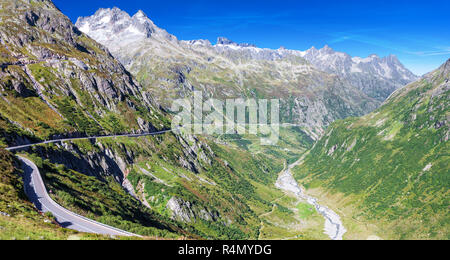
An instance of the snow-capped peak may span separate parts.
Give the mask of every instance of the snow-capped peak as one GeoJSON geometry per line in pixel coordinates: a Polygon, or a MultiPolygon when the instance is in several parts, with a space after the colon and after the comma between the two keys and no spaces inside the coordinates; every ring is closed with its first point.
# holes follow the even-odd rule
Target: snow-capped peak
{"type": "Polygon", "coordinates": [[[208,40],[201,39],[199,40],[182,41],[180,42],[182,42],[189,45],[196,46],[207,46],[211,47],[212,45],[210,41],[208,40]]]}
{"type": "Polygon", "coordinates": [[[325,45],[320,51],[324,53],[326,53],[331,54],[335,52],[334,50],[327,45],[325,45]]]}
{"type": "Polygon", "coordinates": [[[134,16],[134,17],[143,19],[147,18],[148,20],[148,16],[141,10],[139,10],[134,16]]]}
{"type": "Polygon", "coordinates": [[[217,42],[218,46],[219,44],[222,45],[237,45],[236,43],[232,41],[227,38],[223,37],[218,37],[217,42]]]}
{"type": "Polygon", "coordinates": [[[319,50],[313,47],[304,53],[303,57],[319,69],[326,72],[335,74],[347,79],[373,97],[383,101],[387,94],[396,89],[406,84],[416,80],[416,76],[403,66],[396,56],[392,55],[382,58],[375,54],[371,54],[367,58],[353,57],[345,53],[335,51],[327,45],[319,50]],[[384,92],[372,94],[372,89],[373,82],[383,82],[386,89],[384,92]]]}
{"type": "Polygon", "coordinates": [[[223,37],[218,37],[217,41],[217,45],[227,45],[239,47],[252,47],[256,48],[256,45],[251,44],[247,43],[241,43],[239,44],[227,38],[223,37]]]}
{"type": "Polygon", "coordinates": [[[169,41],[176,40],[175,36],[169,34],[155,25],[141,9],[136,14],[132,16],[116,7],[109,9],[100,9],[93,15],[89,17],[82,17],[77,20],[76,25],[79,29],[101,43],[107,45],[106,43],[111,42],[117,43],[117,48],[124,46],[132,42],[137,42],[146,38],[155,38],[169,40],[169,41]]]}
{"type": "Polygon", "coordinates": [[[239,62],[246,60],[250,61],[259,60],[273,61],[280,60],[298,61],[304,59],[317,69],[325,72],[334,74],[348,81],[371,97],[382,101],[393,91],[400,87],[417,79],[417,77],[404,67],[394,55],[382,58],[374,54],[366,58],[353,57],[343,52],[336,51],[327,45],[320,49],[313,47],[306,51],[299,51],[282,48],[276,50],[263,48],[259,48],[254,45],[246,43],[237,43],[225,37],[219,37],[215,46],[206,40],[178,41],[176,37],[157,27],[147,16],[143,11],[139,11],[131,17],[125,12],[117,8],[110,9],[100,9],[91,17],[79,18],[76,25],[79,29],[109,48],[112,53],[116,53],[120,50],[124,52],[132,52],[152,46],[152,50],[169,56],[173,51],[182,54],[190,52],[183,48],[195,49],[199,52],[195,55],[206,51],[210,55],[219,55],[226,59],[239,62]]]}

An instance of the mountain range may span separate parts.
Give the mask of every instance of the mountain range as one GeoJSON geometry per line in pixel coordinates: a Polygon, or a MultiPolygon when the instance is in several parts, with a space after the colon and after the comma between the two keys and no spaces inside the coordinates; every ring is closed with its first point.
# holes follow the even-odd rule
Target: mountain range
{"type": "MultiPolygon", "coordinates": [[[[265,176],[267,172],[276,173],[282,165],[282,160],[261,155],[253,157],[245,153],[239,156],[248,158],[248,166],[254,174],[249,175],[233,161],[234,157],[218,159],[223,149],[197,136],[185,136],[169,133],[164,135],[134,139],[125,138],[70,141],[53,145],[40,145],[24,151],[24,155],[37,165],[49,190],[53,190],[53,200],[74,212],[112,226],[145,236],[167,238],[212,238],[233,239],[256,238],[260,223],[254,210],[267,208],[269,204],[256,193],[251,192],[256,184],[262,185],[273,177],[265,176]]],[[[0,24],[1,54],[0,142],[2,148],[63,137],[99,136],[112,134],[148,132],[170,128],[170,120],[167,114],[161,110],[151,94],[143,89],[129,72],[102,46],[81,32],[49,1],[2,1],[1,5],[2,17],[0,24]]],[[[42,224],[43,218],[32,212],[27,212],[31,217],[23,221],[22,207],[29,209],[23,199],[23,185],[13,174],[21,171],[19,163],[10,153],[4,152],[4,184],[11,193],[4,193],[0,206],[0,211],[9,217],[2,219],[8,228],[4,235],[10,238],[18,235],[16,223],[26,221],[28,226],[36,226],[41,230],[49,230],[42,224]]],[[[41,235],[47,238],[61,235],[57,230],[49,234],[42,231],[41,235]]]]}
{"type": "Polygon", "coordinates": [[[259,48],[250,43],[236,43],[221,36],[215,45],[206,40],[183,41],[157,26],[141,11],[132,16],[116,8],[99,10],[91,17],[79,18],[75,26],[50,0],[3,0],[0,6],[0,239],[109,239],[114,238],[62,229],[51,214],[39,214],[24,193],[23,167],[14,154],[4,148],[27,144],[39,144],[15,152],[35,164],[52,199],[71,212],[149,239],[330,239],[330,226],[337,220],[346,232],[337,231],[345,239],[449,239],[448,197],[449,177],[449,60],[438,69],[420,78],[412,74],[393,55],[383,58],[373,55],[366,58],[352,57],[327,47],[303,51],[259,48]],[[174,99],[190,97],[194,91],[202,91],[205,98],[280,98],[282,123],[288,124],[280,130],[279,146],[260,146],[259,139],[248,135],[210,136],[192,135],[170,131],[172,116],[169,109],[174,99]],[[288,190],[279,190],[275,184],[278,178],[292,172],[297,194],[293,194],[291,179],[284,183],[288,190]],[[127,135],[155,132],[162,134],[132,138],[127,135]],[[51,143],[44,142],[67,137],[85,138],[51,143]]]}
{"type": "Polygon", "coordinates": [[[114,56],[122,62],[128,70],[133,73],[144,88],[153,93],[163,107],[168,108],[175,98],[189,96],[193,90],[201,90],[206,97],[229,98],[239,97],[278,98],[282,101],[282,122],[298,125],[312,138],[317,139],[331,122],[350,116],[361,116],[376,109],[394,90],[418,78],[409,71],[393,56],[382,58],[372,56],[364,59],[333,51],[327,46],[320,50],[313,48],[307,51],[287,50],[283,48],[276,50],[259,48],[247,43],[239,44],[220,36],[215,46],[206,40],[182,41],[157,26],[141,11],[132,16],[117,8],[99,10],[92,16],[79,18],[76,25],[80,30],[108,48],[114,56]]]}

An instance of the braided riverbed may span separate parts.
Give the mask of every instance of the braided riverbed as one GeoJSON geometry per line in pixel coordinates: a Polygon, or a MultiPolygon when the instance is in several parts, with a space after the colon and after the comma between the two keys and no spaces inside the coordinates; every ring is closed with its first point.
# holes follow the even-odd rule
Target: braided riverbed
{"type": "Polygon", "coordinates": [[[318,213],[320,213],[325,219],[324,233],[329,236],[333,240],[342,240],[344,235],[347,231],[343,225],[340,216],[330,209],[326,207],[319,204],[317,199],[313,197],[306,195],[302,189],[294,178],[292,174],[292,169],[301,163],[301,159],[293,164],[289,165],[280,175],[276,183],[276,187],[284,191],[293,193],[300,200],[306,201],[309,204],[313,205],[318,213]]]}

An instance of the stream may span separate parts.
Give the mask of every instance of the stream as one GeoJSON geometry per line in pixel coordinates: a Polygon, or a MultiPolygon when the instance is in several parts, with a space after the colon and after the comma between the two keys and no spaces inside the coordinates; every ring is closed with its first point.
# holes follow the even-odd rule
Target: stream
{"type": "Polygon", "coordinates": [[[296,197],[300,200],[304,200],[309,204],[315,207],[316,211],[324,217],[325,219],[324,233],[329,236],[333,240],[342,240],[344,235],[347,231],[343,225],[340,216],[330,209],[326,207],[319,204],[316,198],[306,195],[305,193],[294,178],[292,173],[292,169],[298,165],[299,165],[302,160],[302,159],[288,166],[280,175],[276,183],[276,187],[284,191],[290,192],[294,193],[296,197]]]}

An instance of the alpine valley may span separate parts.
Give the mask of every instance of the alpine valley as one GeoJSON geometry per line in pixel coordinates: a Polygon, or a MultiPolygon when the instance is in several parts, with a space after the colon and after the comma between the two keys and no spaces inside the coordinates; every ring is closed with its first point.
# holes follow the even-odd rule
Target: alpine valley
{"type": "Polygon", "coordinates": [[[362,58],[335,51],[328,46],[301,51],[282,48],[276,50],[259,48],[251,44],[234,42],[222,37],[214,44],[206,40],[183,41],[157,26],[141,11],[132,16],[117,8],[99,10],[91,17],[80,17],[75,25],[49,0],[0,0],[0,239],[130,239],[125,237],[82,232],[65,228],[51,212],[39,212],[28,196],[27,170],[22,158],[29,159],[37,168],[51,200],[73,214],[133,234],[135,239],[214,239],[225,240],[270,239],[290,240],[331,239],[449,239],[449,122],[450,60],[431,73],[419,78],[411,72],[393,55],[382,58],[376,55],[362,58]],[[171,130],[173,117],[170,109],[174,100],[193,97],[194,91],[201,91],[204,99],[251,98],[280,100],[282,124],[278,146],[261,146],[259,135],[193,135],[171,130]]]}
{"type": "Polygon", "coordinates": [[[351,57],[344,53],[335,52],[327,46],[320,50],[312,48],[306,52],[282,49],[275,50],[262,49],[250,44],[238,44],[225,38],[219,38],[215,46],[206,40],[179,41],[175,36],[158,27],[141,11],[132,16],[116,8],[98,10],[93,16],[79,18],[76,25],[80,30],[108,48],[138,80],[145,89],[152,93],[164,108],[170,108],[171,101],[176,98],[189,96],[193,90],[202,91],[205,97],[222,98],[248,97],[259,98],[279,98],[282,103],[281,115],[283,123],[289,123],[297,125],[311,137],[316,140],[331,122],[350,116],[360,116],[372,111],[376,108],[395,90],[418,78],[409,71],[393,56],[381,58],[375,55],[365,59],[351,57]]]}

